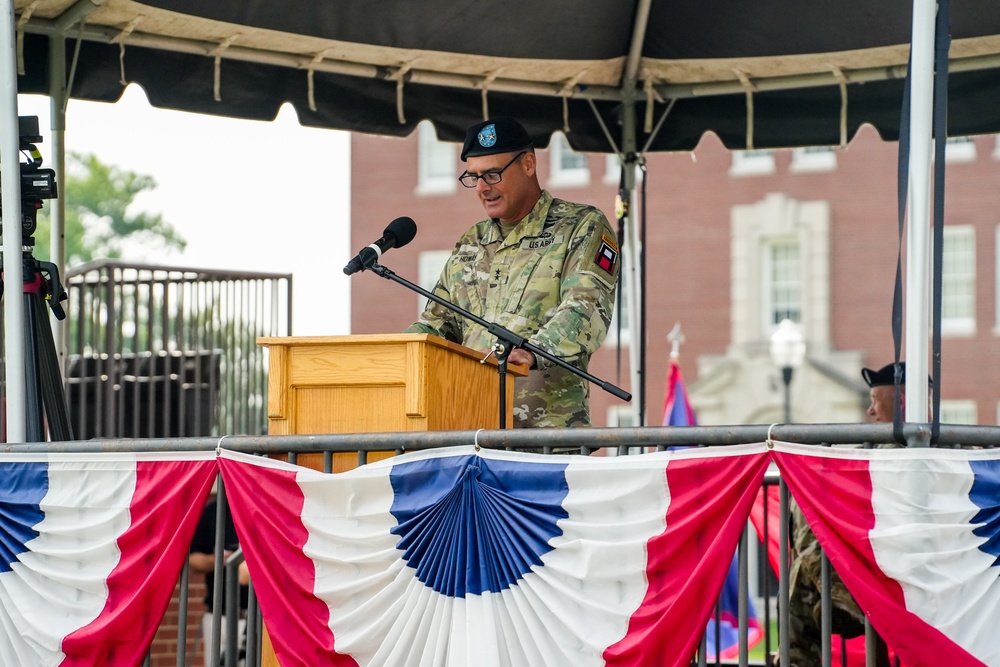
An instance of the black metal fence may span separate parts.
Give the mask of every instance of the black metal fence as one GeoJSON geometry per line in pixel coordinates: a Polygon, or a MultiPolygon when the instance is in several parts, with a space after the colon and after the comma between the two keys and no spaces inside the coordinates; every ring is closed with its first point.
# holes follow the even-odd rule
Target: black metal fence
{"type": "Polygon", "coordinates": [[[290,335],[292,275],[164,267],[101,261],[70,270],[65,282],[69,296],[64,327],[67,355],[64,363],[67,401],[75,440],[96,437],[139,437],[148,438],[230,434],[260,434],[266,432],[267,369],[264,350],[256,344],[257,337],[290,335]]]}

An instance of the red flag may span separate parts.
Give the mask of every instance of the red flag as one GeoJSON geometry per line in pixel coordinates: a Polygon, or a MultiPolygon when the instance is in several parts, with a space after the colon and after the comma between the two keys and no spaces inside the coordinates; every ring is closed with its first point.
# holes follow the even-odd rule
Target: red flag
{"type": "MultiPolygon", "coordinates": [[[[738,656],[739,649],[738,602],[739,591],[737,561],[734,555],[724,583],[718,606],[707,626],[707,659],[714,660],[718,657],[727,659],[738,656]],[[719,646],[715,646],[717,636],[719,646]]],[[[676,358],[672,354],[666,386],[663,419],[663,426],[697,426],[697,418],[690,404],[680,368],[676,358]]],[[[748,642],[751,647],[763,640],[763,630],[751,602],[748,617],[748,642]]]]}
{"type": "Polygon", "coordinates": [[[676,358],[671,357],[666,387],[663,418],[662,425],[667,426],[690,426],[697,425],[697,420],[694,412],[689,402],[682,375],[676,358]]]}

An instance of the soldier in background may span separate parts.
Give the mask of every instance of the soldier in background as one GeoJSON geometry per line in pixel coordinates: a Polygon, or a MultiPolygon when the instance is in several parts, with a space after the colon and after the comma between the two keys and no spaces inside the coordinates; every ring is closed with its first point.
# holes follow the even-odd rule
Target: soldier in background
{"type": "MultiPolygon", "coordinates": [[[[510,118],[495,118],[469,127],[460,158],[468,164],[459,181],[476,192],[488,216],[460,237],[434,288],[434,293],[491,323],[497,324],[528,340],[533,345],[585,371],[591,356],[604,340],[612,316],[620,256],[616,238],[604,214],[595,207],[555,199],[539,186],[536,157],[531,139],[518,121],[510,118]]],[[[530,366],[529,376],[515,378],[514,427],[590,426],[588,381],[523,349],[514,349],[507,361],[530,366]]],[[[418,320],[406,332],[430,333],[474,349],[489,351],[497,340],[482,327],[431,300],[418,320]]]]}
{"type": "MultiPolygon", "coordinates": [[[[821,665],[821,547],[798,507],[797,503],[792,503],[793,531],[793,561],[790,573],[789,627],[790,659],[793,667],[809,667],[821,665]]],[[[894,364],[889,364],[877,370],[863,368],[861,374],[869,389],[870,404],[866,412],[871,422],[893,422],[894,402],[899,401],[900,414],[905,418],[905,362],[900,362],[902,377],[897,399],[894,364]]],[[[865,633],[865,616],[839,576],[831,568],[830,591],[832,607],[832,633],[847,639],[860,636],[865,633]]],[[[876,650],[876,664],[880,666],[890,664],[884,641],[879,638],[876,650]]],[[[881,445],[885,447],[895,447],[899,445],[881,445]]]]}

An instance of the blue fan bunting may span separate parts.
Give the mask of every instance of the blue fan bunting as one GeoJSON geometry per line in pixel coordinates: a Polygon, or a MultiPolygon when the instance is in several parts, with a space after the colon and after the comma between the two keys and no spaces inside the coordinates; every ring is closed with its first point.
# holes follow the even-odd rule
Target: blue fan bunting
{"type": "Polygon", "coordinates": [[[979,526],[973,530],[974,535],[988,539],[979,549],[994,556],[997,558],[993,565],[1000,563],[1000,507],[997,503],[998,496],[997,491],[1000,487],[1000,466],[997,461],[978,461],[972,460],[970,464],[975,476],[975,480],[970,491],[970,499],[981,509],[971,521],[979,526]]]}
{"type": "Polygon", "coordinates": [[[391,531],[401,538],[397,545],[421,582],[443,595],[461,598],[486,592],[500,592],[514,584],[534,566],[541,564],[541,557],[551,549],[550,540],[563,533],[556,522],[568,516],[562,505],[568,491],[564,465],[491,460],[470,456],[427,459],[395,466],[391,474],[391,482],[395,495],[392,511],[398,525],[391,531]]]}
{"type": "Polygon", "coordinates": [[[0,463],[0,478],[3,482],[0,486],[0,572],[8,572],[20,553],[27,551],[25,543],[38,536],[38,532],[34,528],[45,516],[39,505],[48,490],[48,466],[44,463],[0,463]]]}

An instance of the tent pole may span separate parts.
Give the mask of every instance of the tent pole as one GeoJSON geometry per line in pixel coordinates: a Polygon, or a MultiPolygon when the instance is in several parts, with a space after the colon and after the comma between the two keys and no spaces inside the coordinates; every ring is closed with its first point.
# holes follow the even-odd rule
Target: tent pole
{"type": "MultiPolygon", "coordinates": [[[[67,93],[66,60],[66,40],[64,36],[55,36],[49,39],[50,95],[50,116],[53,168],[56,173],[58,196],[49,202],[51,229],[49,256],[64,281],[66,276],[65,265],[65,167],[66,161],[65,124],[67,93]]],[[[52,318],[52,333],[60,371],[65,374],[66,366],[66,335],[69,319],[59,320],[52,318]]]]}
{"type": "Polygon", "coordinates": [[[636,162],[637,158],[636,107],[633,99],[623,100],[622,109],[622,149],[625,190],[629,198],[626,220],[625,251],[628,262],[626,267],[629,272],[627,302],[629,306],[629,329],[632,333],[629,348],[630,370],[630,389],[635,397],[631,407],[635,426],[645,426],[645,371],[644,347],[645,343],[644,320],[644,293],[642,279],[645,271],[641,261],[642,251],[638,238],[635,201],[636,162]]]}
{"type": "Polygon", "coordinates": [[[24,303],[21,297],[23,286],[23,269],[22,265],[19,145],[19,133],[17,102],[17,79],[14,10],[13,0],[0,0],[3,10],[0,20],[0,77],[2,84],[0,95],[0,112],[0,191],[6,195],[2,197],[2,212],[4,285],[7,289],[3,304],[5,355],[6,442],[24,442],[26,434],[26,389],[24,331],[25,326],[24,303]]]}
{"type": "Polygon", "coordinates": [[[930,276],[930,186],[933,96],[933,60],[936,4],[934,0],[914,0],[911,51],[912,64],[911,83],[909,189],[909,214],[907,230],[906,308],[905,323],[907,373],[906,378],[905,407],[906,421],[926,422],[928,412],[928,348],[930,276]]]}

